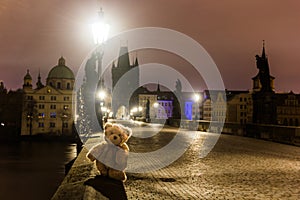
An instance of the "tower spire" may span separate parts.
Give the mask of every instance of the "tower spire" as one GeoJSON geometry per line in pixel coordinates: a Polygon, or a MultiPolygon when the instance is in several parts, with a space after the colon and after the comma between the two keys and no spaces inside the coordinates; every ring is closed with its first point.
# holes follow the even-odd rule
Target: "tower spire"
{"type": "Polygon", "coordinates": [[[266,59],[265,48],[265,40],[263,40],[263,45],[262,54],[262,58],[265,59],[266,59]]]}
{"type": "Polygon", "coordinates": [[[157,88],[157,92],[158,92],[162,91],[160,89],[160,85],[158,80],[157,88]]]}
{"type": "Polygon", "coordinates": [[[43,88],[41,87],[45,87],[44,86],[41,81],[40,70],[39,68],[38,79],[38,80],[36,84],[37,88],[38,89],[43,88]]]}

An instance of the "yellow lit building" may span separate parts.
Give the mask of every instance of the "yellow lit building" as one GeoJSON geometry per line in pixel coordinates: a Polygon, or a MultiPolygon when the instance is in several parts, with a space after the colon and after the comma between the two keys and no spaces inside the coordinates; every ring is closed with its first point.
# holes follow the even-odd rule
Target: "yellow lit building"
{"type": "Polygon", "coordinates": [[[39,74],[35,89],[32,84],[32,78],[28,69],[26,75],[24,76],[23,93],[23,97],[21,131],[21,135],[35,135],[39,134],[60,135],[71,135],[74,119],[72,111],[73,105],[72,101],[73,95],[73,87],[75,79],[72,70],[65,65],[65,60],[62,56],[58,61],[58,64],[51,69],[46,80],[46,85],[42,85],[40,74],[39,74]]]}

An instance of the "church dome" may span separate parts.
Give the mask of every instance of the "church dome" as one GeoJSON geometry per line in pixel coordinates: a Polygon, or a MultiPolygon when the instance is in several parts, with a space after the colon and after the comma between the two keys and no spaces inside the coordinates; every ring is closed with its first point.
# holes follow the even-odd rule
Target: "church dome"
{"type": "Polygon", "coordinates": [[[58,65],[53,67],[50,71],[48,75],[48,79],[75,79],[74,76],[74,74],[71,69],[66,66],[65,63],[65,59],[62,57],[61,57],[58,62],[58,65]]]}
{"type": "Polygon", "coordinates": [[[25,76],[24,75],[24,80],[28,79],[31,80],[32,80],[32,78],[29,72],[29,70],[27,70],[27,72],[25,76]]]}

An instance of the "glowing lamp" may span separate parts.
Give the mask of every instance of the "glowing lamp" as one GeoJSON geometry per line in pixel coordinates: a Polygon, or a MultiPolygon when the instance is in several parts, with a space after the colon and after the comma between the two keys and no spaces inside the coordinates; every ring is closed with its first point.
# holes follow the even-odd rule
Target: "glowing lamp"
{"type": "Polygon", "coordinates": [[[195,102],[199,102],[201,98],[202,97],[198,94],[194,94],[194,100],[195,102]]]}
{"type": "Polygon", "coordinates": [[[106,92],[104,91],[99,91],[97,95],[99,99],[104,100],[104,99],[106,96],[106,92]]]}
{"type": "Polygon", "coordinates": [[[96,22],[91,25],[92,29],[93,36],[94,40],[94,42],[96,45],[103,44],[107,39],[110,27],[109,24],[106,24],[103,19],[103,11],[101,8],[100,11],[98,13],[98,18],[97,22],[96,22]]]}

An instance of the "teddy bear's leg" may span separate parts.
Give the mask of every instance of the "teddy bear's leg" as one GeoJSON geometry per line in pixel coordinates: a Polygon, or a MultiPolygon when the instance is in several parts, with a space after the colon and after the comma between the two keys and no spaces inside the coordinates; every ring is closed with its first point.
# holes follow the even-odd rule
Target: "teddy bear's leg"
{"type": "Polygon", "coordinates": [[[119,180],[125,182],[127,180],[127,176],[126,176],[125,172],[117,170],[110,168],[109,168],[108,172],[108,176],[114,179],[119,180]]]}
{"type": "Polygon", "coordinates": [[[96,162],[97,169],[99,170],[102,176],[107,176],[108,174],[108,169],[104,164],[100,162],[96,162]]]}

